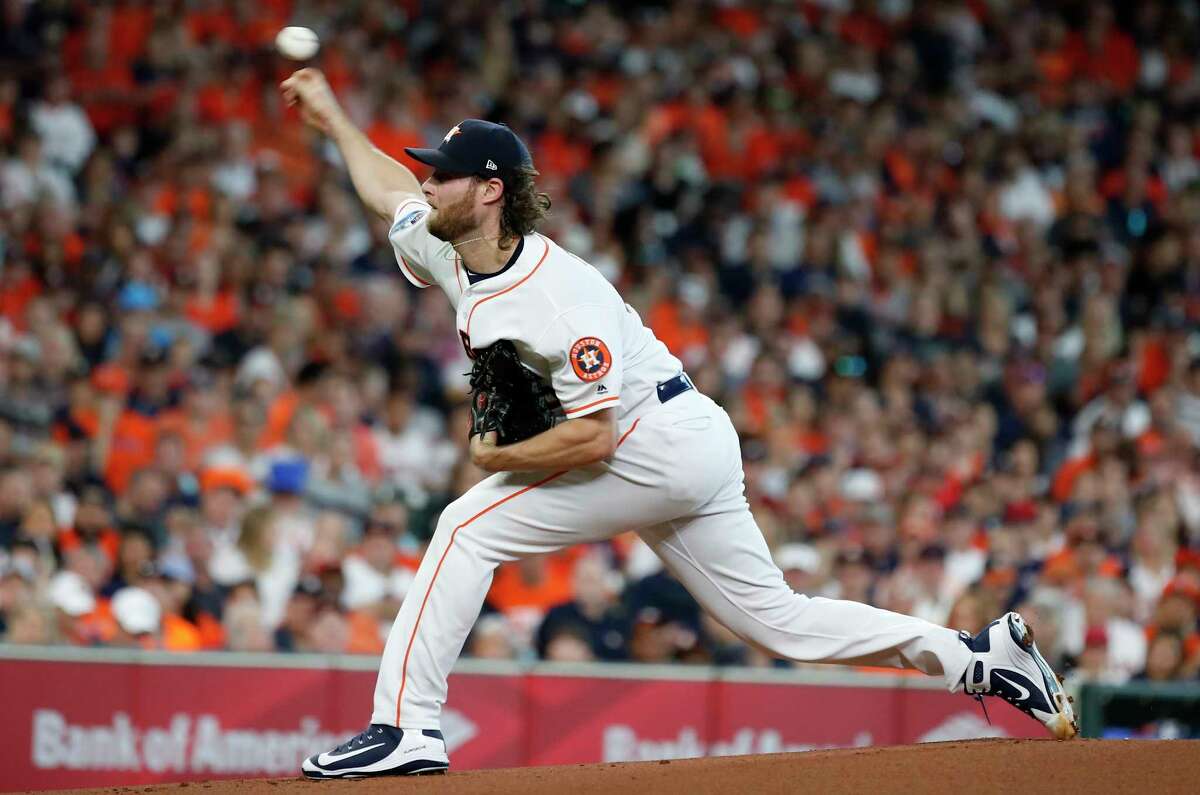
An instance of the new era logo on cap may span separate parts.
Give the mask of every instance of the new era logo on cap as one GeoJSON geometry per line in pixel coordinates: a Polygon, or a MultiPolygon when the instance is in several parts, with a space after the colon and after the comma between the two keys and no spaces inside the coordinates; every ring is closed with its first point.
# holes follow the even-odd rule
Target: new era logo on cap
{"type": "Polygon", "coordinates": [[[444,137],[437,149],[405,148],[406,152],[416,160],[448,174],[494,177],[522,168],[532,168],[533,164],[528,148],[514,132],[505,125],[476,119],[467,119],[454,126],[444,137]]]}

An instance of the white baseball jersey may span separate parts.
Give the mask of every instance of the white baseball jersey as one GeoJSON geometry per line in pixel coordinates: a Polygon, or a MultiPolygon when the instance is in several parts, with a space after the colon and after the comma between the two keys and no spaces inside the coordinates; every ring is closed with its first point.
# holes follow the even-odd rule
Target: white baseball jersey
{"type": "Polygon", "coordinates": [[[657,405],[656,385],[682,373],[682,363],[644,326],[638,313],[624,301],[610,283],[592,266],[539,233],[524,237],[519,259],[503,271],[471,285],[462,261],[448,244],[432,236],[427,229],[429,205],[415,197],[402,203],[397,209],[389,235],[402,272],[416,287],[440,286],[456,309],[458,331],[469,356],[501,339],[513,342],[523,363],[551,383],[567,418],[581,417],[606,408],[616,408],[619,428],[628,427],[640,414],[657,405]]]}
{"type": "Polygon", "coordinates": [[[813,662],[845,662],[913,668],[944,677],[949,689],[958,688],[971,653],[952,630],[855,602],[810,598],[792,592],[775,564],[744,498],[739,439],[725,411],[693,388],[660,401],[656,385],[681,373],[680,362],[659,342],[598,271],[541,235],[526,235],[520,255],[506,270],[472,284],[452,248],[427,232],[429,205],[415,197],[398,206],[389,235],[403,274],[418,287],[440,286],[456,309],[458,330],[469,352],[506,338],[515,344],[524,364],[551,381],[569,419],[615,406],[621,431],[615,454],[602,462],[559,472],[498,472],[475,485],[443,510],[435,533],[389,634],[376,685],[372,722],[416,729],[437,729],[448,690],[447,679],[485,599],[497,564],[634,530],[711,614],[742,638],[789,659],[813,662]]]}

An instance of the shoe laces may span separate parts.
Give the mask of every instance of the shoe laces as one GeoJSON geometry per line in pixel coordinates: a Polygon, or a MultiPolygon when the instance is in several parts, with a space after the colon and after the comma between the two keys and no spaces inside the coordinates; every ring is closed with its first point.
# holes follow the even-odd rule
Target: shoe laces
{"type": "Polygon", "coordinates": [[[364,731],[351,738],[337,748],[337,752],[342,752],[347,751],[355,747],[363,746],[368,740],[378,737],[382,737],[383,733],[382,727],[368,726],[364,731]]]}

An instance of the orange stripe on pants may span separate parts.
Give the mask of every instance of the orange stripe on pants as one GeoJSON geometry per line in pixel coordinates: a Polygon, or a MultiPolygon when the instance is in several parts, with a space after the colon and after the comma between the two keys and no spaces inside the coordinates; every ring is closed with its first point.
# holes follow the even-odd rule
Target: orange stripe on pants
{"type": "MultiPolygon", "coordinates": [[[[406,649],[402,665],[401,681],[396,704],[396,726],[400,726],[402,701],[406,683],[408,662],[419,626],[433,588],[445,560],[454,543],[455,538],[459,530],[469,525],[482,516],[511,500],[564,475],[568,470],[556,472],[489,505],[455,527],[445,549],[440,557],[424,596],[406,649]]],[[[618,448],[638,425],[639,417],[619,439],[617,444],[618,448]]]]}

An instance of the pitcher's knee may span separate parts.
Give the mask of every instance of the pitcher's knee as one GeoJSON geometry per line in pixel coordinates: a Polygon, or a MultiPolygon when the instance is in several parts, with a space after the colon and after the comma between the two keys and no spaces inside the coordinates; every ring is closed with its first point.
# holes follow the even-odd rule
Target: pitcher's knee
{"type": "Polygon", "coordinates": [[[756,589],[756,593],[747,596],[740,603],[739,633],[752,642],[777,653],[783,654],[781,646],[798,633],[802,614],[809,598],[785,588],[781,589],[756,589]]]}
{"type": "Polygon", "coordinates": [[[442,545],[452,545],[462,550],[469,550],[474,558],[496,564],[501,560],[495,547],[499,540],[495,536],[494,519],[490,516],[480,516],[480,508],[477,502],[467,499],[469,495],[464,495],[450,503],[442,512],[437,523],[435,534],[435,543],[442,545]]]}
{"type": "Polygon", "coordinates": [[[470,504],[466,494],[454,500],[443,509],[438,519],[435,534],[447,536],[466,523],[478,509],[470,504]]]}

